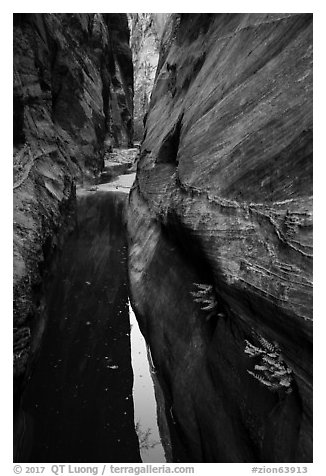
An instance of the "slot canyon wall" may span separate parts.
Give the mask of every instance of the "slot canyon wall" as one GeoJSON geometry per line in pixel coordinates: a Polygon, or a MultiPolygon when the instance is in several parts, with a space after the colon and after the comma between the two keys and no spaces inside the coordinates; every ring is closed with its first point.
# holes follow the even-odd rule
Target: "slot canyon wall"
{"type": "Polygon", "coordinates": [[[129,249],[129,274],[133,307],[150,348],[157,375],[165,394],[165,418],[170,428],[175,461],[211,462],[312,462],[312,14],[173,14],[167,21],[162,39],[158,69],[148,114],[135,183],[130,193],[128,217],[129,249]]]}
{"type": "Polygon", "coordinates": [[[75,192],[75,181],[87,181],[99,172],[103,166],[105,152],[112,146],[131,146],[133,139],[133,69],[129,38],[127,14],[14,14],[14,132],[14,316],[14,393],[19,397],[26,370],[28,356],[36,351],[44,326],[43,317],[45,313],[42,295],[45,262],[57,244],[74,224],[75,192]]]}
{"type": "Polygon", "coordinates": [[[128,17],[130,32],[130,46],[132,51],[134,68],[134,126],[135,140],[141,140],[143,136],[144,130],[143,121],[148,109],[156,72],[159,55],[160,40],[169,14],[159,13],[130,13],[128,17]]]}

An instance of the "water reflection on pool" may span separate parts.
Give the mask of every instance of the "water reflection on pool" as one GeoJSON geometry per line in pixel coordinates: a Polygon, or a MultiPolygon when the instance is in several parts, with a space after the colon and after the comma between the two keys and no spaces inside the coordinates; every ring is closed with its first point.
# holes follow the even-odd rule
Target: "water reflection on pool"
{"type": "Polygon", "coordinates": [[[142,461],[147,463],[159,463],[166,462],[163,447],[161,443],[157,420],[156,400],[154,391],[153,382],[150,371],[145,340],[140,331],[136,317],[129,302],[129,311],[131,331],[131,346],[132,364],[134,376],[133,391],[135,425],[140,444],[140,450],[142,461]]]}

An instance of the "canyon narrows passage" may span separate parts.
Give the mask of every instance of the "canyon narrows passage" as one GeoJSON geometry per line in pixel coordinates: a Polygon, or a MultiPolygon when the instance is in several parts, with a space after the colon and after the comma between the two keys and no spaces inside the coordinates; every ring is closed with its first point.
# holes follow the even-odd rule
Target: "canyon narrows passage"
{"type": "MultiPolygon", "coordinates": [[[[128,295],[127,262],[127,245],[125,232],[124,215],[126,203],[126,183],[132,181],[134,177],[126,176],[121,179],[123,190],[84,192],[77,202],[77,228],[67,239],[48,278],[46,300],[48,311],[48,322],[38,358],[23,395],[19,417],[20,439],[16,452],[18,461],[31,462],[140,462],[140,450],[145,462],[165,462],[157,426],[154,390],[147,385],[144,393],[143,389],[146,379],[152,387],[145,343],[137,327],[137,322],[132,315],[133,347],[133,358],[131,352],[129,315],[131,311],[128,295]],[[131,359],[138,361],[133,373],[131,359]],[[134,397],[137,402],[134,417],[134,397]]],[[[120,182],[114,182],[112,188],[121,187],[120,182]]]]}
{"type": "Polygon", "coordinates": [[[312,299],[313,225],[312,15],[287,13],[199,14],[72,14],[14,14],[14,350],[15,458],[19,461],[126,461],[305,463],[312,461],[312,299]]]}

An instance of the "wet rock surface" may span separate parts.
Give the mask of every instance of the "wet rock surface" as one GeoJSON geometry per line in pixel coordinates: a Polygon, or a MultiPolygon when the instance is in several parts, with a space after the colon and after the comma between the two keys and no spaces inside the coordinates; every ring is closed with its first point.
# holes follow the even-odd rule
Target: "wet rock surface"
{"type": "Polygon", "coordinates": [[[133,71],[129,41],[127,14],[14,14],[14,224],[14,351],[15,395],[19,398],[21,385],[25,375],[28,356],[36,350],[44,328],[45,306],[43,295],[43,277],[54,248],[63,241],[65,236],[75,225],[75,181],[89,180],[103,168],[105,152],[115,146],[127,146],[132,144],[133,125],[132,121],[133,71]]]}
{"type": "Polygon", "coordinates": [[[302,14],[182,14],[170,17],[163,36],[158,71],[146,123],[136,181],[129,198],[129,270],[133,307],[151,349],[153,360],[166,400],[165,418],[171,430],[175,461],[246,462],[309,462],[312,458],[312,15],[302,14]]]}

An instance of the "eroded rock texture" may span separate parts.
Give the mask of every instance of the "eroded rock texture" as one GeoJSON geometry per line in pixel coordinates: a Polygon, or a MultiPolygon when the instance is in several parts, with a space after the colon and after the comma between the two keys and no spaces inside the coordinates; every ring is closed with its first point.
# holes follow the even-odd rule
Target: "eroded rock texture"
{"type": "Polygon", "coordinates": [[[171,16],[163,36],[158,71],[147,119],[135,185],[131,191],[128,224],[130,241],[129,268],[133,302],[142,329],[150,345],[157,375],[166,394],[166,415],[174,442],[174,460],[224,462],[287,462],[312,460],[312,102],[312,16],[304,14],[183,14],[171,16]]]}
{"type": "Polygon", "coordinates": [[[14,14],[14,235],[14,345],[15,375],[19,384],[25,373],[27,359],[31,345],[35,347],[42,329],[39,317],[43,313],[41,298],[42,281],[44,262],[60,237],[60,230],[67,230],[73,223],[75,180],[82,180],[84,176],[91,176],[101,169],[106,145],[126,146],[132,143],[133,126],[132,119],[133,71],[126,14],[14,14]]]}
{"type": "Polygon", "coordinates": [[[155,77],[159,54],[160,40],[163,32],[164,26],[169,14],[159,13],[132,13],[128,15],[130,31],[130,46],[132,50],[134,67],[134,87],[135,91],[134,100],[134,122],[135,140],[141,140],[144,132],[143,120],[148,108],[155,77]]]}

